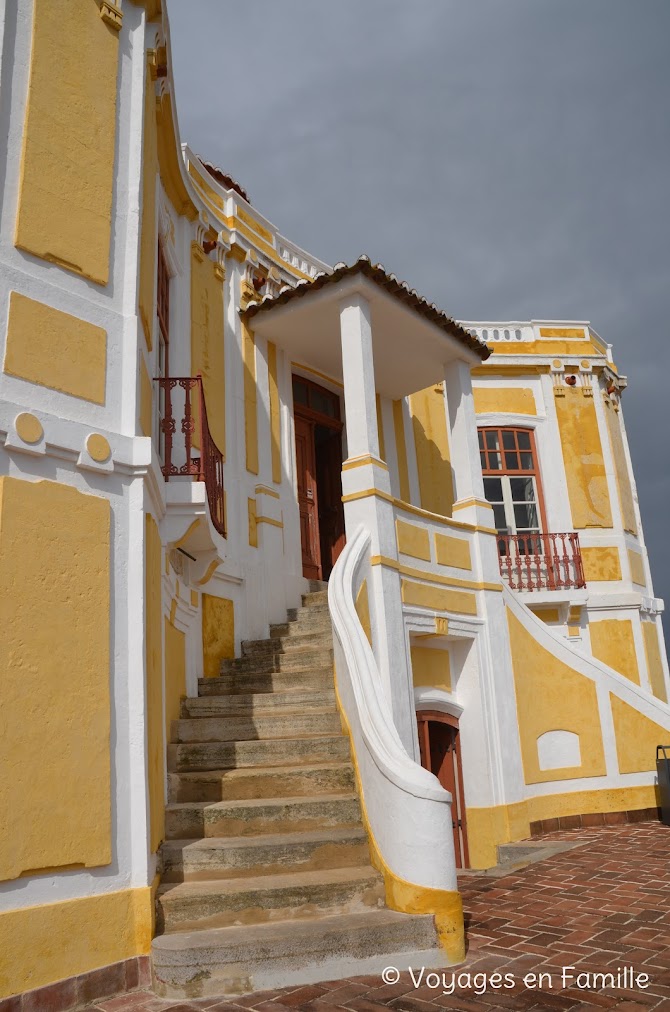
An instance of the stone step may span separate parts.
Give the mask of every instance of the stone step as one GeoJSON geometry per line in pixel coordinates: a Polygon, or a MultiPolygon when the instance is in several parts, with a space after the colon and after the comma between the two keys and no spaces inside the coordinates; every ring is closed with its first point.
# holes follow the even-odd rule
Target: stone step
{"type": "Polygon", "coordinates": [[[170,744],[167,749],[168,767],[169,772],[181,772],[286,765],[297,765],[304,761],[312,763],[322,760],[350,760],[349,740],[342,733],[309,738],[279,739],[213,743],[170,744]]]}
{"type": "Polygon", "coordinates": [[[179,840],[219,837],[247,837],[256,835],[311,831],[333,827],[339,828],[361,826],[360,803],[355,793],[338,795],[328,795],[305,797],[243,800],[214,802],[191,802],[167,805],[165,811],[165,838],[179,840]]]}
{"type": "Polygon", "coordinates": [[[359,868],[329,869],[271,875],[262,879],[250,878],[205,882],[187,882],[159,887],[157,895],[157,928],[159,933],[164,932],[223,927],[241,923],[248,924],[345,913],[377,908],[383,904],[384,893],[383,878],[370,866],[359,868]]]}
{"type": "Polygon", "coordinates": [[[210,802],[215,801],[307,796],[344,793],[354,793],[355,787],[352,762],[332,762],[309,765],[249,768],[183,773],[169,773],[168,778],[168,794],[170,802],[181,803],[192,801],[210,802]]]}
{"type": "Polygon", "coordinates": [[[284,709],[303,712],[336,706],[334,687],[324,690],[299,690],[279,692],[270,692],[218,695],[205,695],[184,700],[181,707],[181,718],[212,716],[253,715],[279,712],[284,709]]]}
{"type": "Polygon", "coordinates": [[[328,649],[332,649],[332,629],[326,631],[318,629],[314,630],[309,629],[296,632],[291,635],[276,636],[259,640],[246,640],[241,643],[242,657],[256,657],[260,655],[273,654],[295,655],[299,654],[307,656],[307,651],[328,649]]]}
{"type": "Polygon", "coordinates": [[[288,623],[299,622],[304,619],[311,619],[325,622],[326,618],[330,623],[330,611],[327,602],[323,604],[318,604],[306,607],[304,606],[297,608],[288,609],[287,614],[287,619],[288,623]]]}
{"type": "Polygon", "coordinates": [[[328,593],[327,589],[317,591],[313,591],[302,595],[302,602],[304,607],[323,606],[328,604],[328,593]]]}
{"type": "Polygon", "coordinates": [[[340,716],[334,705],[320,710],[314,709],[307,712],[293,708],[270,714],[237,715],[226,717],[200,716],[190,719],[172,720],[172,743],[216,743],[283,738],[294,738],[298,736],[316,736],[324,734],[334,734],[342,731],[340,716]]]}
{"type": "Polygon", "coordinates": [[[154,938],[152,945],[154,988],[159,996],[167,998],[191,998],[196,991],[199,996],[231,996],[271,989],[311,984],[345,978],[380,974],[385,967],[394,966],[403,972],[412,967],[442,968],[447,964],[445,953],[438,947],[433,916],[427,915],[413,916],[385,909],[379,909],[320,918],[228,927],[191,932],[181,931],[154,938]]]}
{"type": "Polygon", "coordinates": [[[272,649],[265,651],[259,650],[257,654],[222,660],[220,668],[220,674],[233,673],[262,673],[276,671],[292,671],[299,672],[332,667],[333,663],[333,650],[331,646],[315,648],[304,648],[283,652],[272,649]]]}
{"type": "Polygon", "coordinates": [[[366,833],[361,826],[298,833],[274,834],[249,838],[208,838],[196,840],[167,840],[161,846],[161,882],[220,880],[241,877],[258,877],[281,874],[288,871],[315,871],[321,869],[370,866],[370,853],[366,833]]]}
{"type": "Polygon", "coordinates": [[[318,614],[312,614],[311,610],[306,610],[306,614],[293,621],[270,625],[270,636],[271,640],[284,639],[292,641],[303,635],[311,634],[332,638],[332,624],[329,613],[325,610],[318,614]]]}
{"type": "Polygon", "coordinates": [[[230,672],[217,677],[203,679],[199,681],[198,690],[199,696],[254,694],[281,692],[321,690],[334,687],[334,674],[332,665],[325,668],[315,668],[311,667],[294,671],[272,671],[230,672]]]}

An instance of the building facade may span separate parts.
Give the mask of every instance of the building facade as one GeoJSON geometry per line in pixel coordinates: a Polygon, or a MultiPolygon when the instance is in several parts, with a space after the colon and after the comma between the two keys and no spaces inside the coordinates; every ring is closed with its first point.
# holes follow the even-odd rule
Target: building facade
{"type": "Polygon", "coordinates": [[[456,871],[496,865],[498,846],[562,826],[656,817],[655,746],[669,737],[668,667],[661,622],[663,603],[654,596],[620,399],[626,385],[605,342],[586,321],[456,322],[369,258],[332,268],[285,239],[231,178],[180,143],[166,14],[162,0],[9,0],[0,27],[0,115],[7,142],[0,181],[0,385],[0,576],[3,613],[2,762],[0,857],[0,997],[60,983],[61,1008],[145,981],[152,951],[154,985],[162,995],[236,993],[274,982],[325,979],[343,968],[377,969],[397,952],[443,966],[463,958],[463,925],[456,871]],[[268,931],[266,957],[238,956],[246,932],[268,931]]]}

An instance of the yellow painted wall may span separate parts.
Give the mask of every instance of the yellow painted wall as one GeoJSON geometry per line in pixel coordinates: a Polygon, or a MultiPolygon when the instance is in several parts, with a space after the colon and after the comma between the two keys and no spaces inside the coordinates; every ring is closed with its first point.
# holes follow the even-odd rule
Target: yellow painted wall
{"type": "Polygon", "coordinates": [[[370,645],[372,645],[372,635],[367,582],[365,579],[361,585],[358,592],[355,605],[357,614],[370,645]]]}
{"type": "Polygon", "coordinates": [[[244,369],[244,394],[245,428],[246,466],[247,470],[254,474],[259,474],[258,437],[257,401],[256,367],[255,356],[256,351],[253,332],[242,322],[243,355],[244,369]]]}
{"type": "Polygon", "coordinates": [[[627,549],[629,563],[631,574],[632,582],[642,587],[646,587],[646,583],[643,559],[641,553],[631,549],[627,549]]]}
{"type": "Polygon", "coordinates": [[[105,403],[106,359],[106,332],[102,328],[28,298],[16,292],[11,292],[4,369],[7,374],[101,405],[105,403]]]}
{"type": "Polygon", "coordinates": [[[104,285],[108,282],[115,145],[117,76],[119,33],[102,21],[97,2],[72,3],[33,0],[33,32],[15,242],[17,246],[104,285]]]}
{"type": "Polygon", "coordinates": [[[416,452],[421,504],[423,508],[443,516],[451,516],[454,496],[443,385],[429,387],[409,398],[416,452]]]}
{"type": "Polygon", "coordinates": [[[656,623],[647,621],[641,623],[649,678],[653,694],[664,702],[668,702],[660,645],[656,623]]]}
{"type": "Polygon", "coordinates": [[[482,869],[494,866],[497,860],[497,844],[527,839],[530,835],[530,823],[538,821],[575,815],[638,810],[653,807],[657,804],[655,789],[652,784],[639,787],[613,788],[536,796],[515,804],[485,808],[467,807],[468,839],[471,868],[482,869]]]}
{"type": "Polygon", "coordinates": [[[604,775],[606,771],[595,683],[571,668],[541,646],[509,610],[507,614],[512,656],[520,740],[525,782],[529,784],[604,775]],[[580,741],[581,767],[541,771],[539,764],[537,741],[540,736],[551,730],[563,730],[578,734],[580,741]]]}
{"type": "Polygon", "coordinates": [[[152,935],[152,899],[149,886],[0,912],[0,998],[17,994],[149,952],[152,935]]]}
{"type": "MultiPolygon", "coordinates": [[[[209,260],[198,243],[193,243],[191,249],[191,375],[202,374],[209,428],[215,443],[225,458],[225,381],[223,273],[219,265],[209,260]]],[[[194,446],[200,447],[199,408],[195,411],[197,424],[194,436],[194,446]]]]}
{"type": "Polygon", "coordinates": [[[395,400],[393,404],[393,416],[399,484],[400,499],[405,502],[410,502],[410,494],[409,475],[407,454],[402,400],[395,400]]]}
{"type": "Polygon", "coordinates": [[[556,397],[555,401],[561,440],[573,525],[578,529],[593,527],[612,528],[612,517],[600,436],[593,398],[584,396],[581,388],[566,387],[564,396],[556,397]]]}
{"type": "Polygon", "coordinates": [[[531,609],[535,615],[547,624],[558,623],[560,619],[559,610],[556,608],[531,608],[531,609]]]}
{"type": "Polygon", "coordinates": [[[412,645],[411,650],[411,658],[413,677],[413,683],[415,687],[435,687],[450,692],[451,688],[450,661],[448,650],[412,645]]]}
{"type": "Polygon", "coordinates": [[[652,771],[656,771],[656,745],[670,745],[670,719],[664,727],[648,718],[610,692],[610,700],[614,725],[619,770],[622,774],[652,771]]]}
{"type": "Polygon", "coordinates": [[[151,437],[152,433],[153,395],[153,384],[146,365],[144,357],[140,350],[140,401],[139,408],[140,430],[142,435],[151,437]]]}
{"type": "Polygon", "coordinates": [[[258,547],[258,530],[257,507],[256,499],[250,497],[248,500],[248,535],[249,545],[252,547],[258,547]]]}
{"type": "Polygon", "coordinates": [[[640,679],[636,653],[632,622],[630,619],[605,619],[597,621],[591,621],[589,628],[592,652],[593,656],[637,684],[640,684],[640,679]]]}
{"type": "Polygon", "coordinates": [[[0,812],[0,880],[14,879],[22,874],[72,866],[93,867],[109,864],[112,858],[110,792],[110,700],[109,695],[110,501],[49,480],[33,482],[4,476],[0,480],[0,596],[2,635],[0,642],[0,812]]]}
{"type": "Polygon", "coordinates": [[[537,412],[534,395],[531,388],[510,387],[506,388],[488,386],[486,387],[473,387],[473,394],[476,414],[500,412],[522,414],[535,416],[537,412]]]}
{"type": "Polygon", "coordinates": [[[148,68],[145,77],[144,127],[143,142],[141,242],[140,251],[139,310],[148,349],[152,349],[152,338],[155,309],[154,299],[156,275],[156,252],[157,238],[156,215],[156,187],[158,168],[156,124],[156,104],[155,87],[148,68]]]}
{"type": "Polygon", "coordinates": [[[435,533],[435,542],[436,556],[438,564],[470,571],[472,567],[469,543],[466,539],[435,533]]]}
{"type": "Polygon", "coordinates": [[[181,701],[186,695],[186,641],[185,634],[166,618],[164,619],[165,665],[165,741],[171,741],[171,722],[180,716],[181,701]]]}
{"type": "Polygon", "coordinates": [[[402,599],[405,604],[428,608],[440,611],[450,611],[458,613],[475,615],[477,611],[476,600],[474,593],[461,592],[403,579],[401,587],[402,599]]]}
{"type": "Polygon", "coordinates": [[[150,849],[152,853],[156,852],[164,836],[164,807],[165,803],[164,774],[163,679],[161,580],[161,543],[158,528],[152,515],[146,514],[145,576],[145,620],[146,680],[148,793],[150,833],[150,849]]]}
{"type": "Polygon", "coordinates": [[[217,597],[202,593],[202,625],[204,672],[204,677],[219,677],[221,660],[235,657],[234,614],[234,605],[232,600],[217,597]]]}
{"type": "Polygon", "coordinates": [[[611,448],[616,474],[616,479],[622,515],[624,529],[633,534],[637,535],[637,526],[632,488],[627,464],[622,430],[619,417],[610,399],[604,399],[604,408],[611,448]]]}
{"type": "Polygon", "coordinates": [[[431,559],[429,531],[425,528],[396,519],[396,527],[397,543],[399,552],[421,560],[430,561],[431,559]]]}
{"type": "Polygon", "coordinates": [[[282,478],[281,455],[281,423],[280,402],[278,384],[277,357],[277,348],[273,342],[268,341],[268,370],[270,413],[271,454],[272,480],[276,483],[281,483],[282,478]]]}
{"type": "Polygon", "coordinates": [[[617,581],[622,579],[619,551],[616,546],[604,546],[602,547],[591,547],[581,548],[581,552],[585,578],[586,582],[617,581]]]}

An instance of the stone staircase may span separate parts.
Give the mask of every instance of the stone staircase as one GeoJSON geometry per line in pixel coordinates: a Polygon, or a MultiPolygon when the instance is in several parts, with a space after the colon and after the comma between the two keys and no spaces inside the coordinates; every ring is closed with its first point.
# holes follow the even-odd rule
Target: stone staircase
{"type": "Polygon", "coordinates": [[[410,916],[385,909],[383,879],[372,865],[356,789],[347,736],[343,732],[334,693],[332,633],[325,590],[305,594],[302,608],[289,612],[287,624],[271,627],[271,639],[243,643],[243,656],[222,663],[220,677],[201,680],[198,697],[184,701],[181,719],[173,723],[173,743],[168,746],[169,802],[166,811],[166,839],[161,849],[161,882],[157,896],[157,932],[152,949],[155,990],[164,997],[189,997],[234,994],[378,971],[388,965],[444,965],[444,954],[437,947],[433,916],[410,916]]]}

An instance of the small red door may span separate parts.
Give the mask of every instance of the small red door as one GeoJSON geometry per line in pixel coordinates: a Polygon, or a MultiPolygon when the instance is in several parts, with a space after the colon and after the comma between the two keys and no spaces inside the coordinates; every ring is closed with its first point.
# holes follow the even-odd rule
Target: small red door
{"type": "Polygon", "coordinates": [[[469,863],[459,729],[457,717],[437,711],[417,711],[418,733],[422,766],[432,772],[437,777],[441,784],[452,796],[452,825],[456,866],[458,869],[468,867],[469,863]]]}
{"type": "Polygon", "coordinates": [[[315,458],[314,433],[314,423],[296,413],[295,418],[295,434],[298,500],[300,519],[303,571],[305,577],[311,579],[321,579],[321,567],[318,520],[318,501],[315,458]]]}
{"type": "Polygon", "coordinates": [[[318,444],[316,452],[316,468],[319,493],[318,500],[319,533],[322,579],[327,580],[345,544],[344,511],[342,501],[341,469],[342,463],[342,442],[341,431],[318,427],[318,444]]]}

